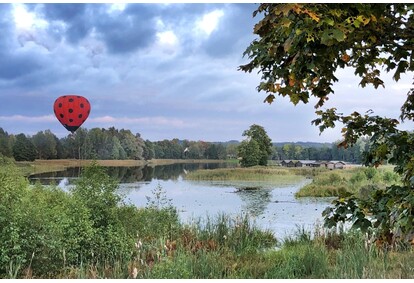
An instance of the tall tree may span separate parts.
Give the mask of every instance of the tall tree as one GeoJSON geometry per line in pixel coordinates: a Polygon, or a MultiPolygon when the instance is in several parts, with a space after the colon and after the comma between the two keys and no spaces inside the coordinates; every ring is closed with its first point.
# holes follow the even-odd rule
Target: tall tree
{"type": "Polygon", "coordinates": [[[271,140],[268,136],[267,133],[263,127],[255,124],[252,124],[249,129],[243,132],[243,136],[247,136],[249,140],[254,140],[258,144],[260,152],[259,155],[258,165],[261,165],[266,166],[270,155],[271,155],[272,151],[272,145],[271,140]]]}
{"type": "Polygon", "coordinates": [[[32,137],[32,141],[36,148],[38,155],[37,157],[40,159],[53,159],[57,157],[57,147],[56,138],[54,134],[49,130],[44,131],[46,132],[40,131],[33,136],[32,137]]]}
{"type": "Polygon", "coordinates": [[[36,157],[37,154],[35,146],[33,144],[30,139],[23,134],[21,133],[16,136],[16,140],[13,147],[13,156],[16,161],[34,161],[36,157]]]}
{"type": "Polygon", "coordinates": [[[255,124],[252,124],[249,129],[243,132],[243,136],[245,136],[249,137],[257,142],[259,146],[260,152],[259,165],[267,165],[267,162],[269,157],[272,152],[272,145],[271,140],[267,134],[267,133],[263,127],[255,124]]]}
{"type": "Polygon", "coordinates": [[[8,157],[12,157],[13,153],[12,154],[12,149],[9,136],[8,133],[1,128],[0,129],[0,154],[1,154],[8,157]]]}
{"type": "Polygon", "coordinates": [[[154,144],[150,141],[147,138],[144,143],[145,145],[143,149],[143,158],[146,160],[150,160],[154,158],[155,156],[154,144]]]}
{"type": "MultiPolygon", "coordinates": [[[[338,220],[351,220],[357,228],[377,227],[383,237],[399,232],[407,236],[414,228],[414,207],[411,202],[414,196],[414,133],[397,129],[398,119],[374,116],[372,110],[362,114],[357,112],[347,115],[337,113],[336,108],[320,110],[333,91],[332,86],[339,79],[334,75],[338,68],[353,68],[355,75],[360,77],[359,84],[363,87],[371,84],[376,88],[384,85],[380,71],[393,72],[394,81],[398,81],[402,73],[414,70],[414,21],[413,4],[395,3],[374,4],[368,3],[296,4],[292,3],[260,5],[254,14],[263,13],[263,18],[254,26],[254,33],[260,37],[253,41],[244,53],[251,61],[239,68],[248,73],[258,68],[262,75],[258,90],[267,92],[266,102],[272,103],[277,95],[288,96],[293,104],[308,103],[311,96],[318,98],[316,114],[320,116],[312,122],[322,131],[334,126],[338,122],[343,124],[343,139],[339,146],[348,147],[356,143],[360,137],[368,136],[370,140],[370,146],[364,158],[365,165],[378,166],[389,158],[396,165],[395,170],[402,176],[403,186],[394,186],[373,194],[370,201],[359,200],[355,195],[337,202],[336,210],[328,210],[325,214],[328,225],[335,225],[338,220]]],[[[408,93],[406,102],[401,106],[401,120],[412,120],[414,116],[414,87],[408,93]]]]}
{"type": "Polygon", "coordinates": [[[249,139],[251,140],[246,140],[242,141],[238,147],[238,156],[241,157],[240,163],[242,167],[249,167],[259,165],[260,157],[261,159],[261,154],[260,147],[257,141],[253,139],[249,139]]]}

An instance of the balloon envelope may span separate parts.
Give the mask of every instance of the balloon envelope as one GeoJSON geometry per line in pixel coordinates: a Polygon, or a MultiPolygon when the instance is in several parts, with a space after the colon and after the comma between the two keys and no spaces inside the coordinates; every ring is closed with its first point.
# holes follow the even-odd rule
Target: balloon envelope
{"type": "Polygon", "coordinates": [[[90,113],[91,107],[89,101],[85,98],[81,96],[75,95],[64,95],[56,99],[54,105],[54,112],[57,118],[64,127],[69,131],[73,133],[83,124],[88,117],[90,113]]]}

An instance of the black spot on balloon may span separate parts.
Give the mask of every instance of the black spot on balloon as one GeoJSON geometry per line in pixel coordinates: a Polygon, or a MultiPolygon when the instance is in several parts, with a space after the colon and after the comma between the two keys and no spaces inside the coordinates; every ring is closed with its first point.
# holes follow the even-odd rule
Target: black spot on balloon
{"type": "Polygon", "coordinates": [[[81,108],[84,108],[84,104],[82,102],[80,105],[81,108]]]}
{"type": "Polygon", "coordinates": [[[62,114],[59,115],[61,116],[59,117],[64,118],[64,115],[62,114]]]}
{"type": "Polygon", "coordinates": [[[63,96],[63,98],[66,98],[66,96],[63,96]]]}
{"type": "Polygon", "coordinates": [[[88,110],[88,114],[90,114],[90,110],[88,110]]]}
{"type": "Polygon", "coordinates": [[[73,119],[69,119],[69,122],[73,122],[73,119]]]}
{"type": "Polygon", "coordinates": [[[70,97],[69,102],[73,102],[74,101],[72,97],[71,99],[70,97]]]}
{"type": "Polygon", "coordinates": [[[82,116],[84,115],[80,114],[78,116],[79,119],[83,117],[82,116]]]}
{"type": "Polygon", "coordinates": [[[63,106],[62,103],[59,103],[58,107],[61,108],[63,106]]]}
{"type": "Polygon", "coordinates": [[[70,108],[68,111],[69,113],[73,113],[73,109],[70,108]]]}
{"type": "Polygon", "coordinates": [[[77,96],[77,98],[82,98],[79,96],[77,96]]]}

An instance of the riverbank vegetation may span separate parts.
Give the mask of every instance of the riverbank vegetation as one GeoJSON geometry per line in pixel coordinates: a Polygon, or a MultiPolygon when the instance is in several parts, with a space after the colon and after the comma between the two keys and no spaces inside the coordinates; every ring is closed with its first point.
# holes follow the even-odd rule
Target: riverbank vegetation
{"type": "Polygon", "coordinates": [[[234,218],[222,215],[196,220],[192,223],[180,223],[176,209],[172,207],[161,186],[154,190],[145,207],[139,208],[124,203],[117,190],[117,182],[107,175],[104,168],[95,163],[83,169],[81,177],[74,188],[69,191],[64,191],[54,186],[30,185],[10,159],[2,158],[0,169],[0,242],[0,278],[7,278],[413,278],[414,258],[408,247],[402,247],[398,250],[382,250],[361,233],[325,232],[321,229],[311,237],[308,233],[299,230],[297,235],[283,240],[277,239],[268,231],[260,230],[244,215],[234,218]]]}
{"type": "Polygon", "coordinates": [[[387,186],[401,184],[399,175],[395,173],[392,166],[384,166],[379,168],[369,167],[358,167],[342,170],[328,170],[322,171],[314,177],[312,182],[301,188],[295,195],[297,197],[323,197],[340,196],[347,193],[357,195],[361,197],[365,197],[374,190],[384,190],[387,186]]]}
{"type": "Polygon", "coordinates": [[[306,177],[302,173],[307,173],[311,174],[311,172],[306,172],[303,170],[299,170],[283,168],[272,168],[260,166],[254,166],[256,167],[238,168],[221,168],[205,170],[198,170],[190,172],[185,175],[185,179],[195,181],[245,181],[268,182],[273,184],[277,184],[285,182],[291,183],[295,183],[306,177]]]}

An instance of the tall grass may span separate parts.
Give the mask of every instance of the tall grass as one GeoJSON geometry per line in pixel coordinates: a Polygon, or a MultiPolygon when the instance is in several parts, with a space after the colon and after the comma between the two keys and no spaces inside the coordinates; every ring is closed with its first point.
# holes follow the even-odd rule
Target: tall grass
{"type": "Polygon", "coordinates": [[[360,167],[349,169],[328,171],[322,171],[314,177],[311,183],[301,188],[295,195],[297,197],[325,197],[338,196],[346,192],[354,194],[358,194],[362,197],[368,194],[371,190],[383,188],[390,185],[399,183],[399,176],[393,171],[393,167],[389,166],[381,168],[372,168],[360,167]]]}
{"type": "Polygon", "coordinates": [[[221,181],[230,182],[234,181],[238,182],[242,181],[249,182],[265,182],[275,184],[292,184],[305,179],[305,176],[310,176],[313,172],[310,170],[298,170],[283,168],[273,168],[256,166],[258,167],[240,168],[222,168],[206,170],[198,170],[190,172],[184,177],[188,180],[197,181],[221,181]]]}

